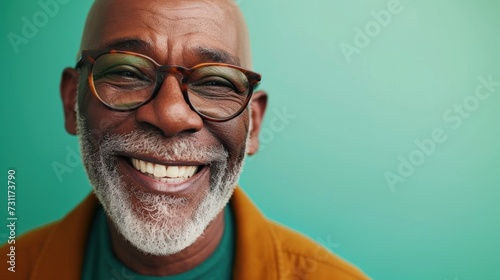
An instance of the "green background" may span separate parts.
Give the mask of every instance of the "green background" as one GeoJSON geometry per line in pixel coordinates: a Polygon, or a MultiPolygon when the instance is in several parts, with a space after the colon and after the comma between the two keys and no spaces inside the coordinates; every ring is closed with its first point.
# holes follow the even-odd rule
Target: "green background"
{"type": "MultiPolygon", "coordinates": [[[[500,259],[500,148],[498,144],[500,133],[500,86],[491,87],[492,93],[482,101],[474,97],[480,76],[500,82],[500,5],[499,1],[401,0],[399,9],[383,27],[372,22],[375,14],[391,5],[388,0],[364,1],[340,0],[333,1],[239,0],[239,4],[247,19],[251,35],[255,70],[263,74],[262,88],[269,92],[270,98],[260,153],[249,159],[240,183],[266,215],[309,236],[358,266],[375,279],[431,280],[500,279],[499,263],[500,259]],[[430,138],[435,129],[441,130],[446,140],[424,155],[415,142],[430,138]],[[350,56],[345,55],[340,46],[349,44],[355,47],[356,28],[369,31],[372,36],[350,56]],[[403,179],[391,188],[385,177],[386,172],[391,172],[403,179]],[[414,166],[412,170],[397,171],[402,161],[400,156],[414,166]],[[466,110],[460,115],[453,107],[465,102],[466,110]],[[283,119],[283,111],[290,115],[283,119]]],[[[36,1],[21,1],[8,0],[1,3],[1,123],[1,173],[6,179],[9,168],[16,169],[18,234],[61,217],[76,205],[90,190],[80,162],[72,155],[77,149],[77,139],[65,133],[58,88],[61,69],[74,64],[85,16],[92,1],[72,1],[59,5],[59,11],[37,30],[39,31],[16,51],[6,35],[12,32],[21,36],[24,16],[31,21],[37,12],[43,11],[36,1]],[[69,171],[58,178],[53,168],[54,164],[65,165],[69,171]]],[[[7,224],[7,188],[5,184],[0,195],[0,218],[7,224]]],[[[4,225],[0,230],[1,244],[7,239],[7,229],[4,225]]],[[[481,91],[485,95],[488,91],[484,86],[481,91]]]]}

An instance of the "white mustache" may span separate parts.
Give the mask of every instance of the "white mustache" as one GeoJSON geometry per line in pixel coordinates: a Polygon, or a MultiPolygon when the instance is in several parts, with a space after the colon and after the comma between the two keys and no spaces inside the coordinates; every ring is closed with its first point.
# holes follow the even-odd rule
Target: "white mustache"
{"type": "Polygon", "coordinates": [[[210,163],[213,162],[226,162],[228,157],[228,152],[221,144],[209,146],[203,145],[193,137],[189,136],[179,136],[175,138],[166,138],[152,131],[136,131],[124,134],[110,135],[108,134],[104,136],[100,147],[101,152],[105,154],[119,153],[152,155],[166,161],[197,161],[210,163]]]}

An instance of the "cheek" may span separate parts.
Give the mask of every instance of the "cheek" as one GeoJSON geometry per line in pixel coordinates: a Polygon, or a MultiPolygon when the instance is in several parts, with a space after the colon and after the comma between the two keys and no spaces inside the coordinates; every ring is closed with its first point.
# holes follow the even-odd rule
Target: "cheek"
{"type": "Polygon", "coordinates": [[[236,118],[226,122],[220,123],[214,123],[206,124],[206,127],[211,131],[214,136],[228,151],[230,155],[231,159],[242,158],[245,153],[245,147],[247,135],[249,128],[249,120],[248,111],[246,111],[236,118]]]}
{"type": "Polygon", "coordinates": [[[104,106],[100,101],[95,98],[89,90],[79,92],[86,92],[79,95],[78,102],[79,117],[83,117],[87,131],[90,135],[91,141],[94,145],[100,144],[105,136],[111,134],[123,133],[127,132],[127,127],[133,127],[133,113],[129,112],[119,112],[113,111],[104,106]]]}

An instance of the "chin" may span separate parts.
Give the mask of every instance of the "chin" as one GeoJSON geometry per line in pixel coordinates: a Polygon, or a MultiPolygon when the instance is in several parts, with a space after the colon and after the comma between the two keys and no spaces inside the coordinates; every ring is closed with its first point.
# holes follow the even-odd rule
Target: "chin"
{"type": "Polygon", "coordinates": [[[95,193],[110,220],[122,236],[141,252],[154,255],[172,255],[192,245],[204,232],[207,227],[224,208],[231,197],[242,169],[243,158],[231,161],[227,151],[222,145],[207,147],[189,138],[166,139],[160,135],[143,131],[133,131],[127,134],[105,135],[100,143],[94,145],[88,128],[86,128],[84,119],[79,118],[80,135],[79,139],[84,166],[95,193]],[[149,176],[137,168],[137,163],[123,155],[131,155],[135,158],[165,163],[180,162],[184,164],[199,164],[192,176],[184,180],[166,182],[155,176],[149,176]]]}

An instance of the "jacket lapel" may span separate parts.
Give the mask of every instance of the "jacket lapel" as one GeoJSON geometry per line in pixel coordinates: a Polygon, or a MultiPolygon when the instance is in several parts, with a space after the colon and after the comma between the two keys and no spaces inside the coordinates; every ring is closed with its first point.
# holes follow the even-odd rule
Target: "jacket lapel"
{"type": "Polygon", "coordinates": [[[92,193],[59,223],[49,237],[33,270],[32,279],[36,280],[55,279],[80,279],[82,271],[84,256],[87,244],[87,238],[94,219],[95,210],[97,209],[98,201],[94,194],[92,193]]]}
{"type": "Polygon", "coordinates": [[[274,237],[268,221],[265,218],[240,188],[237,187],[231,199],[232,207],[234,213],[236,228],[236,255],[235,266],[233,271],[234,279],[280,279],[280,275],[283,275],[281,262],[282,258],[279,254],[280,251],[274,237]]]}

